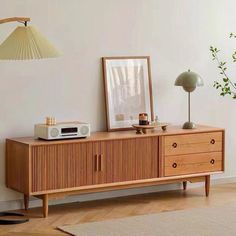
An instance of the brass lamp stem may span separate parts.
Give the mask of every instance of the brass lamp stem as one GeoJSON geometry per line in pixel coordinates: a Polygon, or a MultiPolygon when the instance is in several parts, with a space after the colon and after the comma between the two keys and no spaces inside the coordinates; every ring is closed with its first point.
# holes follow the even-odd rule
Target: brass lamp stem
{"type": "Polygon", "coordinates": [[[191,108],[190,93],[189,91],[188,93],[188,121],[184,123],[183,128],[184,129],[192,129],[196,128],[196,125],[192,122],[191,121],[190,113],[191,111],[190,112],[191,108]]]}
{"type": "Polygon", "coordinates": [[[190,111],[191,107],[190,100],[190,92],[188,92],[188,121],[190,122],[191,117],[190,116],[190,111]]]}

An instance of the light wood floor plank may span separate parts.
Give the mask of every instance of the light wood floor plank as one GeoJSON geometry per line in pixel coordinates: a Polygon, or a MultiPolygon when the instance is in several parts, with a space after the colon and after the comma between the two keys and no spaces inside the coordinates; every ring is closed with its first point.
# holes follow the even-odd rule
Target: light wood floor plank
{"type": "Polygon", "coordinates": [[[194,189],[190,189],[186,191],[180,190],[154,193],[150,194],[125,197],[113,199],[103,200],[81,203],[75,203],[52,206],[49,207],[49,215],[47,219],[42,218],[41,212],[41,208],[30,209],[28,213],[30,218],[30,222],[24,224],[8,226],[0,226],[0,235],[26,236],[30,235],[34,236],[43,235],[53,236],[66,234],[55,229],[58,226],[69,224],[73,224],[98,221],[128,217],[138,215],[148,214],[169,211],[214,206],[218,206],[234,202],[236,204],[236,183],[234,184],[216,185],[211,187],[210,196],[206,199],[204,192],[204,187],[194,189]]]}

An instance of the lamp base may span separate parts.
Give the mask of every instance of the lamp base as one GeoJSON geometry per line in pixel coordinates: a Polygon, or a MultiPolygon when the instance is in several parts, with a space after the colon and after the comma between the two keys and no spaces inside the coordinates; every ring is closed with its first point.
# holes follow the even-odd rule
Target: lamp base
{"type": "Polygon", "coordinates": [[[185,122],[182,128],[185,129],[195,129],[196,127],[195,123],[191,122],[185,122]]]}

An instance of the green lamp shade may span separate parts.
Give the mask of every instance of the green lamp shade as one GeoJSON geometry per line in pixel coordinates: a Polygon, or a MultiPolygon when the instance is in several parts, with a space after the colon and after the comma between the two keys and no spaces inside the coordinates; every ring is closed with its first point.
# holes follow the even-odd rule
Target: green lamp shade
{"type": "Polygon", "coordinates": [[[204,84],[202,78],[196,73],[191,71],[187,71],[180,74],[177,78],[175,82],[175,86],[182,86],[183,88],[186,92],[190,92],[194,91],[197,86],[203,86],[204,84]]]}

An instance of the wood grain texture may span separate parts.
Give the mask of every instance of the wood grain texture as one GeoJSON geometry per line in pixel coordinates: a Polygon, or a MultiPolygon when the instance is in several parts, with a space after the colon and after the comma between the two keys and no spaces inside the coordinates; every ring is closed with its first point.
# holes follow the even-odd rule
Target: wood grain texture
{"type": "Polygon", "coordinates": [[[175,126],[169,125],[171,126],[168,126],[166,131],[162,131],[161,129],[158,129],[151,131],[144,135],[138,135],[135,130],[131,131],[127,131],[107,132],[97,132],[91,133],[91,136],[86,138],[81,139],[59,140],[52,141],[48,141],[37,139],[33,137],[29,137],[11,138],[12,142],[13,141],[32,146],[46,145],[59,144],[63,144],[87,142],[101,141],[114,140],[120,140],[134,138],[151,137],[155,137],[176,135],[176,136],[180,135],[189,134],[198,134],[215,132],[219,131],[220,132],[224,131],[224,129],[207,126],[202,125],[198,125],[197,124],[196,129],[184,129],[183,130],[181,126],[175,126]]]}
{"type": "MultiPolygon", "coordinates": [[[[199,163],[210,163],[211,161],[215,162],[219,161],[222,162],[223,157],[222,152],[208,152],[204,153],[187,154],[183,155],[167,156],[165,158],[165,165],[166,167],[173,166],[171,165],[175,162],[179,165],[177,166],[184,165],[193,165],[199,163]]],[[[220,169],[221,171],[222,169],[222,165],[220,169]]],[[[213,162],[212,164],[214,164],[213,162]]]]}
{"type": "Polygon", "coordinates": [[[24,194],[24,207],[26,211],[28,210],[29,206],[29,195],[24,194]]]}
{"type": "Polygon", "coordinates": [[[7,139],[6,146],[7,186],[20,192],[28,196],[32,195],[41,198],[44,204],[44,214],[46,217],[48,211],[45,205],[51,199],[62,197],[69,195],[125,189],[196,180],[214,173],[221,173],[224,169],[224,129],[214,128],[206,126],[199,126],[194,130],[184,130],[177,127],[172,127],[166,132],[156,130],[145,135],[137,135],[131,131],[116,132],[112,133],[106,132],[98,132],[93,134],[87,139],[51,141],[50,142],[28,138],[7,139]],[[173,148],[173,142],[178,145],[173,148]]]}
{"type": "MultiPolygon", "coordinates": [[[[159,167],[158,164],[158,139],[156,138],[144,138],[140,139],[136,139],[136,164],[137,162],[136,171],[136,179],[141,179],[156,178],[159,176],[158,171],[159,167]]],[[[132,166],[132,162],[129,169],[133,169],[132,166]]]]}
{"type": "Polygon", "coordinates": [[[212,133],[207,132],[209,133],[199,134],[189,134],[178,136],[180,135],[176,135],[165,137],[164,144],[165,148],[164,152],[166,156],[171,155],[175,155],[184,154],[205,152],[222,151],[222,141],[223,137],[222,132],[210,132],[212,133]]]}
{"type": "Polygon", "coordinates": [[[211,152],[209,153],[200,153],[184,155],[168,156],[165,157],[165,176],[170,176],[177,175],[175,176],[186,174],[216,171],[221,171],[223,170],[222,159],[222,152],[211,152]]]}
{"type": "MultiPolygon", "coordinates": [[[[68,225],[73,225],[81,223],[95,222],[114,219],[123,219],[127,217],[180,210],[188,210],[206,207],[217,207],[236,203],[235,202],[235,195],[236,183],[229,184],[222,184],[212,185],[211,190],[211,194],[207,199],[203,196],[204,192],[202,187],[194,188],[189,188],[186,192],[181,189],[172,191],[166,191],[139,195],[108,199],[85,202],[79,202],[50,206],[50,213],[47,219],[41,218],[41,208],[32,208],[28,211],[27,215],[30,219],[29,223],[16,225],[6,225],[0,227],[0,235],[9,236],[40,236],[44,235],[51,236],[65,236],[65,234],[55,229],[57,226],[68,225]]],[[[17,212],[24,212],[22,209],[17,212]]]]}
{"type": "Polygon", "coordinates": [[[87,185],[92,185],[93,183],[94,162],[92,152],[92,143],[83,143],[79,144],[69,144],[67,145],[63,144],[47,146],[39,146],[33,147],[32,152],[32,193],[42,191],[48,190],[70,188],[87,185]]]}
{"type": "MultiPolygon", "coordinates": [[[[38,196],[46,194],[52,195],[53,194],[58,195],[61,193],[66,196],[67,195],[83,194],[86,193],[101,192],[113,190],[129,189],[150,186],[155,186],[165,184],[182,182],[183,181],[191,181],[196,178],[196,181],[205,181],[198,177],[204,177],[202,176],[213,174],[212,172],[205,172],[203,173],[199,173],[191,174],[187,175],[173,176],[158,178],[146,179],[140,180],[136,180],[120,182],[113,183],[97,184],[85,186],[69,188],[61,189],[50,190],[38,192],[34,192],[33,195],[37,197],[38,196]]],[[[216,174],[222,174],[223,172],[221,171],[217,171],[213,173],[216,174]]]]}
{"type": "Polygon", "coordinates": [[[56,189],[61,189],[77,187],[88,185],[110,183],[134,180],[156,178],[158,177],[158,137],[148,137],[150,138],[132,139],[113,141],[73,144],[60,144],[48,146],[36,146],[32,148],[32,193],[56,189]]]}
{"type": "Polygon", "coordinates": [[[183,184],[183,190],[186,190],[187,188],[187,181],[184,181],[183,184]]]}
{"type": "Polygon", "coordinates": [[[200,176],[202,177],[193,178],[192,180],[191,177],[189,181],[192,183],[199,182],[204,182],[205,180],[205,176],[200,176]]]}
{"type": "Polygon", "coordinates": [[[12,22],[26,22],[30,21],[30,18],[26,17],[12,17],[10,18],[0,19],[0,24],[12,22]]]}
{"type": "Polygon", "coordinates": [[[99,184],[110,183],[135,180],[143,179],[158,178],[158,137],[149,137],[147,138],[131,139],[96,142],[94,142],[94,153],[100,157],[99,166],[102,164],[103,168],[99,171],[94,174],[95,178],[93,184],[99,184]]]}
{"type": "Polygon", "coordinates": [[[30,158],[29,154],[30,150],[28,145],[18,143],[13,141],[13,142],[9,140],[6,140],[6,186],[23,193],[27,195],[31,192],[30,179],[30,170],[29,172],[30,166],[30,158]]]}
{"type": "Polygon", "coordinates": [[[164,177],[165,173],[165,158],[164,149],[165,151],[164,141],[165,137],[161,136],[159,138],[159,151],[158,155],[159,155],[158,159],[159,167],[159,177],[164,177]]]}
{"type": "Polygon", "coordinates": [[[205,176],[205,192],[207,198],[209,196],[210,188],[210,175],[206,175],[208,176],[205,176]]]}
{"type": "Polygon", "coordinates": [[[46,194],[42,196],[43,204],[43,216],[46,218],[48,215],[48,194],[46,194]]]}
{"type": "Polygon", "coordinates": [[[223,130],[222,133],[222,149],[223,159],[222,166],[222,170],[225,171],[225,130],[223,130]]]}
{"type": "MultiPolygon", "coordinates": [[[[183,176],[177,179],[172,177],[160,179],[160,178],[148,180],[123,182],[99,185],[85,186],[80,187],[76,189],[75,188],[71,189],[65,189],[57,192],[56,190],[48,191],[48,199],[59,199],[74,195],[92,193],[99,192],[103,192],[111,190],[129,189],[143,187],[151,186],[155,186],[174,183],[179,183],[183,181],[185,182],[189,181],[190,182],[204,182],[206,177],[201,174],[201,178],[197,177],[200,175],[195,174],[196,178],[191,175],[191,177],[187,176],[183,176]]],[[[43,197],[46,193],[47,192],[42,192],[40,193],[36,193],[39,195],[34,195],[36,198],[43,199],[43,197]]]]}

